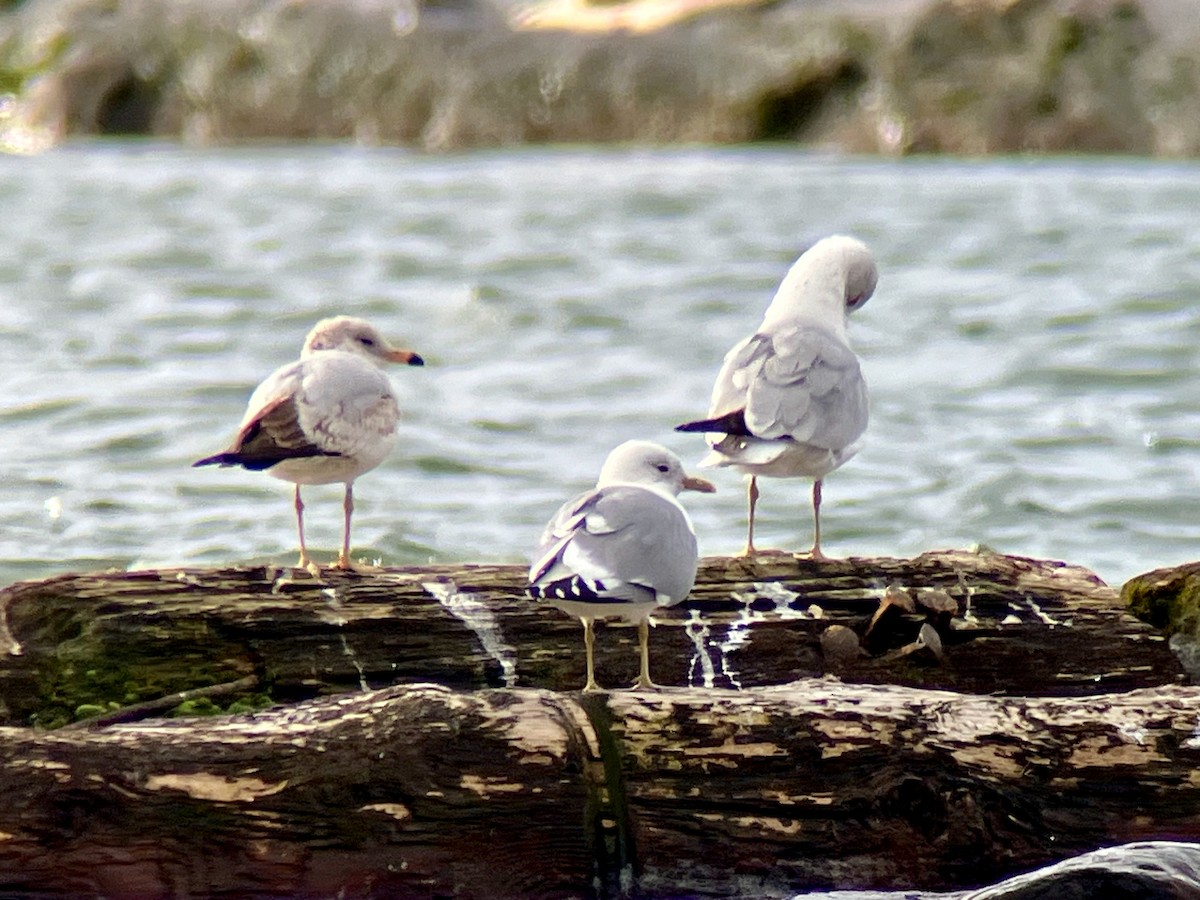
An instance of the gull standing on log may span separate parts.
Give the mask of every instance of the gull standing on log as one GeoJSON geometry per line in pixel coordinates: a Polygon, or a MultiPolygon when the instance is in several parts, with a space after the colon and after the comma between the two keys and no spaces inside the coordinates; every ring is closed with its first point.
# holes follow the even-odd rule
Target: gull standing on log
{"type": "Polygon", "coordinates": [[[528,594],[579,619],[583,623],[586,658],[586,692],[600,689],[594,677],[594,618],[619,617],[639,625],[640,668],[635,687],[652,688],[648,656],[648,616],[656,609],[684,601],[694,584],[698,563],[698,546],[692,523],[676,496],[684,489],[708,493],[716,490],[709,481],[686,474],[679,458],[666,447],[647,441],[626,441],[611,452],[603,466],[595,488],[564,504],[545,527],[529,575],[528,594]]]}
{"type": "Polygon", "coordinates": [[[759,476],[814,478],[812,496],[814,535],[810,558],[824,559],[819,541],[822,479],[857,453],[869,419],[867,391],[858,360],[848,343],[847,316],[871,298],[879,275],[871,253],[860,240],[842,235],[821,239],[798,258],[782,281],[757,331],[729,350],[714,385],[708,418],[676,426],[678,431],[705,432],[712,451],[699,466],[732,466],[749,475],[748,496],[749,520],[745,555],[754,555],[754,520],[759,476]]]}
{"type": "Polygon", "coordinates": [[[215,464],[260,471],[295,484],[294,500],[300,544],[299,566],[315,570],[306,552],[301,485],[345,483],[343,541],[336,568],[355,568],[349,553],[354,479],[381,464],[393,447],[400,410],[390,382],[382,367],[385,362],[422,366],[425,361],[413,351],[393,348],[374,326],[359,318],[340,316],[319,321],[307,336],[299,360],[280,367],[257,387],[250,399],[235,439],[225,451],[194,462],[194,467],[215,464]]]}

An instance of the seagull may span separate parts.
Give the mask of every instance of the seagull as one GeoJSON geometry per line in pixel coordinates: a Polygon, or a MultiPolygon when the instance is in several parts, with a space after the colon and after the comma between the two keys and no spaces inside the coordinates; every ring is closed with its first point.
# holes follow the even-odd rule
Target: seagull
{"type": "Polygon", "coordinates": [[[335,568],[351,570],[350,540],[354,479],[382,463],[392,449],[400,413],[388,376],[381,370],[384,362],[421,366],[425,361],[413,351],[393,348],[374,326],[359,317],[339,316],[318,321],[306,338],[299,359],[276,370],[253,392],[234,440],[224,451],[197,461],[192,466],[219,465],[223,467],[239,465],[295,484],[294,501],[299,535],[300,553],[298,567],[319,570],[309,559],[305,542],[301,485],[345,483],[343,544],[335,568]]]}
{"type": "Polygon", "coordinates": [[[654,688],[649,672],[647,619],[654,610],[684,601],[694,584],[698,562],[697,540],[689,516],[676,498],[683,489],[711,493],[716,488],[706,480],[686,474],[678,456],[660,444],[637,440],[621,444],[607,456],[595,488],[564,504],[545,527],[529,575],[528,594],[579,619],[583,623],[587,674],[584,691],[600,690],[593,673],[594,618],[617,617],[639,624],[640,672],[635,687],[654,688]]]}
{"type": "Polygon", "coordinates": [[[876,265],[867,245],[852,237],[837,235],[820,240],[798,258],[782,281],[757,331],[733,347],[726,355],[713,389],[708,418],[676,426],[677,431],[705,433],[712,450],[699,466],[732,466],[748,475],[749,522],[744,556],[754,555],[754,520],[759,476],[814,478],[812,494],[814,540],[808,558],[824,559],[820,544],[820,503],[823,478],[857,453],[869,419],[867,390],[858,359],[848,344],[847,315],[864,305],[874,292],[878,277],[876,265]]]}

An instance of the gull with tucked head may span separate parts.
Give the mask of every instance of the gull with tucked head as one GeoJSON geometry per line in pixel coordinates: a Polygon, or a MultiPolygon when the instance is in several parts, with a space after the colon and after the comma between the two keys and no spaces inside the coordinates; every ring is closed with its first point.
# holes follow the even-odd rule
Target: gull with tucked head
{"type": "Polygon", "coordinates": [[[389,362],[421,366],[424,360],[414,352],[393,347],[368,321],[348,316],[339,316],[319,321],[308,334],[299,359],[276,370],[254,390],[234,440],[223,452],[199,460],[192,465],[242,466],[295,484],[294,501],[299,535],[301,568],[317,568],[307,557],[300,485],[345,483],[343,541],[336,568],[354,568],[349,552],[354,479],[379,465],[392,450],[400,412],[391,384],[381,367],[389,362]]]}
{"type": "Polygon", "coordinates": [[[648,661],[648,617],[656,609],[684,601],[694,584],[698,563],[698,544],[689,516],[676,498],[683,489],[710,493],[715,489],[708,481],[686,474],[678,457],[666,447],[647,441],[627,441],[613,450],[603,465],[595,488],[564,504],[545,527],[529,573],[528,593],[535,599],[554,606],[583,622],[586,659],[585,691],[600,690],[593,673],[594,619],[616,616],[639,625],[640,668],[636,687],[653,688],[648,661]]]}
{"type": "Polygon", "coordinates": [[[857,453],[868,422],[867,390],[858,359],[848,343],[847,316],[865,304],[875,290],[878,276],[873,256],[863,242],[848,236],[830,236],[819,241],[799,257],[781,283],[758,329],[730,350],[716,379],[707,418],[676,426],[678,431],[704,432],[712,450],[700,466],[731,466],[749,475],[748,495],[749,521],[745,555],[754,555],[754,519],[759,477],[813,477],[814,541],[808,557],[823,559],[820,543],[820,509],[823,478],[857,453]]]}

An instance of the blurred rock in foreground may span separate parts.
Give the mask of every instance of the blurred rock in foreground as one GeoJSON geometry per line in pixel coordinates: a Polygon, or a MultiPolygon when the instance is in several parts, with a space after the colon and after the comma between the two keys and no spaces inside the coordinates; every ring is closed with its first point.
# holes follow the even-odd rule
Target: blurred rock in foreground
{"type": "Polygon", "coordinates": [[[1072,151],[1133,153],[1173,157],[1200,155],[1200,23],[1189,0],[653,0],[590,4],[579,0],[190,0],[27,0],[0,11],[0,140],[11,149],[36,149],[75,134],[146,134],[205,144],[255,140],[325,139],[446,149],[548,142],[735,142],[777,140],[864,153],[1072,151]]]}

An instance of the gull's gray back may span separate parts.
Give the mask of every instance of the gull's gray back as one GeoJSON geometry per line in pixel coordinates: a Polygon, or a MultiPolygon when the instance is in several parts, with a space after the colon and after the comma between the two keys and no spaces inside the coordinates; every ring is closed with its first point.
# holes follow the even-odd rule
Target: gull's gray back
{"type": "Polygon", "coordinates": [[[592,582],[602,582],[611,598],[641,602],[654,599],[661,605],[681,602],[693,588],[697,567],[698,545],[687,515],[678,503],[651,489],[621,484],[591,491],[562,506],[544,530],[530,575],[531,583],[550,582],[574,573],[592,582]]]}
{"type": "Polygon", "coordinates": [[[849,446],[865,432],[868,418],[867,388],[855,353],[828,328],[802,320],[774,329],[770,334],[758,332],[737,345],[727,354],[715,384],[708,416],[717,417],[744,407],[746,424],[751,433],[760,438],[788,438],[832,451],[849,446]]]}

